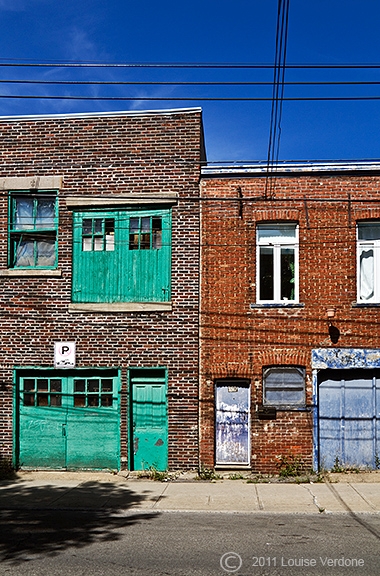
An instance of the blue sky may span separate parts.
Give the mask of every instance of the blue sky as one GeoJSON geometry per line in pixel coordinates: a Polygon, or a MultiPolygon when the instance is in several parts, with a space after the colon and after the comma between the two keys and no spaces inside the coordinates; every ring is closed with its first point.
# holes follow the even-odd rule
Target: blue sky
{"type": "MultiPolygon", "coordinates": [[[[277,0],[217,0],[184,2],[143,0],[131,2],[126,0],[0,0],[0,64],[30,61],[44,63],[79,61],[103,63],[223,63],[274,64],[277,8],[277,0]]],[[[271,103],[267,101],[202,101],[199,97],[271,97],[271,86],[85,85],[13,84],[0,82],[0,96],[31,95],[80,95],[94,98],[90,100],[61,100],[0,98],[0,115],[85,112],[115,110],[135,110],[202,106],[208,159],[212,161],[259,161],[267,158],[271,103]],[[96,100],[106,96],[133,98],[125,101],[96,100]],[[164,101],[143,101],[143,97],[170,98],[164,101]],[[183,97],[195,100],[169,100],[183,97]]],[[[290,0],[287,64],[380,64],[380,41],[379,37],[380,5],[379,0],[290,0]]],[[[380,100],[368,101],[285,101],[283,105],[279,159],[284,160],[379,159],[380,100]]],[[[273,72],[267,69],[155,68],[80,68],[0,66],[0,80],[147,82],[244,82],[273,81],[273,72]]],[[[336,70],[287,69],[285,81],[351,81],[380,82],[380,68],[336,70]]],[[[315,96],[380,96],[380,84],[363,86],[285,86],[284,97],[315,96]]]]}

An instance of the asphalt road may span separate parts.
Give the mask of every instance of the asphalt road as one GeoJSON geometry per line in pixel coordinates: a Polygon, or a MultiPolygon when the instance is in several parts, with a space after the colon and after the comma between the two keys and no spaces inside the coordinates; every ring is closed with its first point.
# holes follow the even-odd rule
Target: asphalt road
{"type": "Polygon", "coordinates": [[[23,576],[112,576],[117,575],[140,576],[217,576],[231,574],[242,576],[258,575],[263,576],[327,576],[380,576],[380,516],[347,514],[300,515],[166,512],[162,513],[136,512],[49,510],[2,510],[0,529],[0,575],[23,576]]]}

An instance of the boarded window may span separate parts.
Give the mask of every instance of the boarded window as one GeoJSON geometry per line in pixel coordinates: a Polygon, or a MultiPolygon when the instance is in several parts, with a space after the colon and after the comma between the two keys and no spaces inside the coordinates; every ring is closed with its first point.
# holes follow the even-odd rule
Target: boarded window
{"type": "Polygon", "coordinates": [[[300,367],[270,367],[263,370],[263,401],[264,405],[275,406],[279,408],[305,407],[305,369],[300,367]]]}

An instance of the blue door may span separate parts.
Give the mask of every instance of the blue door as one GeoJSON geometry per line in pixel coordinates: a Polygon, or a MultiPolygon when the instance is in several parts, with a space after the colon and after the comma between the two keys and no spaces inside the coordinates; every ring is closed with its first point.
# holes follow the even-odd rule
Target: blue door
{"type": "Polygon", "coordinates": [[[216,385],[216,420],[215,424],[216,438],[216,463],[221,465],[225,464],[248,465],[250,461],[249,422],[249,384],[244,381],[219,381],[216,385]]]}
{"type": "Polygon", "coordinates": [[[375,468],[378,462],[380,447],[380,371],[376,370],[356,369],[322,370],[319,374],[318,407],[319,445],[319,464],[320,468],[330,469],[336,464],[349,467],[364,467],[375,468]]]}

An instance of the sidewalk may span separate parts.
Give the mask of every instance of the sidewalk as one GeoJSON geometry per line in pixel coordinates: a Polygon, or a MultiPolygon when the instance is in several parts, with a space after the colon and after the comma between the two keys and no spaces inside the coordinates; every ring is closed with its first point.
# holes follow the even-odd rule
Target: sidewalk
{"type": "Polygon", "coordinates": [[[61,509],[88,510],[108,509],[150,512],[181,511],[233,512],[240,513],[287,513],[310,514],[349,513],[380,513],[380,474],[376,472],[365,474],[352,474],[336,475],[329,483],[307,483],[301,484],[270,481],[263,483],[249,483],[245,480],[224,479],[211,482],[195,480],[189,476],[182,479],[163,482],[127,477],[122,474],[82,472],[23,472],[18,473],[16,479],[0,481],[0,509],[7,510],[34,509],[57,510],[61,509]]]}

